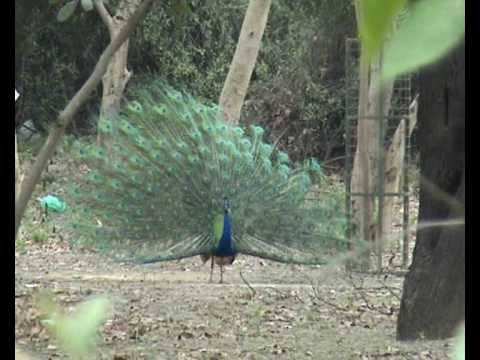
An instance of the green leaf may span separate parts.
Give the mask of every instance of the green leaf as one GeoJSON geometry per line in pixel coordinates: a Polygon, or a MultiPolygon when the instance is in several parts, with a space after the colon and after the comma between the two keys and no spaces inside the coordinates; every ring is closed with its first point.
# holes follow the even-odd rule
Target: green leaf
{"type": "Polygon", "coordinates": [[[97,331],[100,324],[105,320],[109,303],[108,299],[102,298],[96,298],[83,303],[77,307],[76,311],[72,315],[68,316],[61,314],[61,309],[55,304],[50,296],[45,296],[41,301],[40,307],[46,312],[48,318],[43,321],[44,325],[50,327],[62,346],[70,355],[79,356],[84,356],[88,354],[94,344],[97,331]]]}
{"type": "Polygon", "coordinates": [[[89,11],[93,10],[94,7],[93,2],[92,0],[81,0],[81,4],[83,8],[85,11],[89,11]]]}
{"type": "Polygon", "coordinates": [[[60,22],[64,22],[65,21],[73,15],[78,4],[78,0],[73,0],[64,5],[59,11],[57,16],[57,20],[60,22]]]}
{"type": "Polygon", "coordinates": [[[397,76],[411,71],[438,60],[461,41],[464,36],[465,28],[465,5],[464,0],[422,0],[415,4],[411,13],[386,46],[384,56],[384,69],[383,80],[389,80],[397,76]]]}
{"type": "Polygon", "coordinates": [[[72,354],[80,355],[87,354],[94,342],[98,327],[105,319],[108,305],[108,300],[101,298],[97,298],[84,303],[78,307],[76,312],[73,316],[63,320],[58,324],[57,331],[57,337],[72,354]]]}
{"type": "Polygon", "coordinates": [[[359,33],[365,55],[370,58],[378,51],[393,28],[393,22],[396,16],[405,6],[406,0],[359,0],[359,11],[360,15],[359,24],[359,33]]]}
{"type": "Polygon", "coordinates": [[[457,333],[454,344],[452,355],[452,359],[455,360],[465,360],[465,326],[466,325],[462,324],[457,333]]]}

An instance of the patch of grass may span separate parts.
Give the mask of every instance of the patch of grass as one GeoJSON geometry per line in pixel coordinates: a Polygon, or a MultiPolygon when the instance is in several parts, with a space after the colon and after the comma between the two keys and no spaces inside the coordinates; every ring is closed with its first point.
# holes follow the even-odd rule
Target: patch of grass
{"type": "Polygon", "coordinates": [[[29,245],[41,245],[47,243],[50,239],[52,224],[50,221],[46,221],[40,222],[39,220],[42,216],[42,211],[39,206],[34,205],[32,199],[32,203],[28,206],[24,216],[16,242],[16,249],[24,252],[29,245]]]}
{"type": "Polygon", "coordinates": [[[26,251],[27,243],[23,237],[18,237],[20,238],[15,241],[15,247],[16,251],[18,251],[22,253],[26,251]]]}
{"type": "Polygon", "coordinates": [[[17,145],[21,163],[24,161],[32,161],[38,153],[41,148],[45,142],[46,138],[46,134],[42,134],[31,139],[24,141],[18,139],[17,145]]]}
{"type": "Polygon", "coordinates": [[[250,322],[255,328],[255,336],[260,336],[262,327],[263,319],[265,312],[264,308],[263,308],[262,304],[258,303],[255,302],[250,304],[251,311],[250,316],[250,322]]]}
{"type": "Polygon", "coordinates": [[[32,233],[32,239],[33,243],[38,244],[43,244],[47,242],[49,237],[48,233],[43,229],[38,229],[32,233]]]}

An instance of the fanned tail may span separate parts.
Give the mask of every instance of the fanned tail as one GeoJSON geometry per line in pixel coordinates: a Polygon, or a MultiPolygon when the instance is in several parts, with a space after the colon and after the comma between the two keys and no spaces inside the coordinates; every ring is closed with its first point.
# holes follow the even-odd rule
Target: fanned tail
{"type": "Polygon", "coordinates": [[[80,160],[89,166],[90,173],[70,192],[81,209],[73,220],[77,231],[77,242],[90,244],[119,258],[143,262],[165,261],[199,255],[205,259],[215,253],[217,244],[214,234],[214,220],[223,210],[223,198],[228,198],[231,204],[232,231],[236,250],[241,253],[289,263],[306,264],[322,264],[329,256],[330,250],[345,242],[344,231],[344,215],[337,201],[309,200],[315,181],[322,178],[320,165],[314,160],[293,164],[288,155],[263,141],[264,130],[257,126],[241,127],[228,125],[219,118],[217,106],[204,106],[190,96],[181,93],[162,83],[155,82],[134,93],[135,100],[129,102],[116,118],[102,118],[98,126],[105,146],[81,146],[78,150],[80,160]]]}

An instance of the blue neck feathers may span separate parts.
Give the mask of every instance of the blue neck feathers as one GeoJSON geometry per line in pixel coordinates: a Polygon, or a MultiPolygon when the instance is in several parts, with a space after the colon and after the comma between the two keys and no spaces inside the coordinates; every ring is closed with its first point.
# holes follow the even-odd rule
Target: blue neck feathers
{"type": "Polygon", "coordinates": [[[223,232],[216,251],[216,256],[232,256],[236,254],[234,250],[233,241],[231,231],[231,220],[227,210],[224,214],[224,219],[223,232]]]}

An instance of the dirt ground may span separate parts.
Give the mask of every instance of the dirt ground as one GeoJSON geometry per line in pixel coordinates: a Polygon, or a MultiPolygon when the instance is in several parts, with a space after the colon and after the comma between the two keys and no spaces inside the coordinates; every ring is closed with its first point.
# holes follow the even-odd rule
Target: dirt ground
{"type": "MultiPolygon", "coordinates": [[[[395,341],[395,326],[399,305],[399,296],[403,280],[403,272],[393,265],[383,275],[347,274],[341,267],[329,266],[307,267],[280,264],[242,256],[225,273],[226,284],[208,283],[209,265],[202,265],[199,258],[144,266],[135,266],[116,263],[95,253],[73,249],[56,243],[30,247],[16,254],[15,325],[16,347],[35,354],[37,358],[54,359],[67,358],[40,323],[40,316],[35,304],[35,294],[47,289],[53,293],[56,301],[68,309],[93,296],[106,295],[113,303],[108,319],[100,329],[99,344],[95,358],[120,360],[135,359],[402,359],[447,359],[452,341],[423,341],[403,343],[395,341]],[[240,276],[240,272],[253,289],[249,288],[240,276]]],[[[218,268],[214,279],[218,281],[218,268]]]]}
{"type": "MultiPolygon", "coordinates": [[[[41,314],[38,309],[38,294],[46,290],[52,293],[56,302],[69,311],[84,301],[96,296],[107,296],[113,306],[105,323],[100,327],[97,351],[91,358],[119,360],[146,359],[293,359],[347,360],[352,359],[448,359],[451,341],[424,341],[401,343],[394,339],[404,272],[400,267],[401,255],[398,249],[386,251],[384,264],[389,264],[382,275],[347,274],[340,265],[309,267],[280,264],[241,255],[225,273],[226,284],[208,283],[209,265],[202,265],[199,258],[142,266],[120,264],[91,251],[68,247],[61,228],[64,214],[53,215],[49,221],[44,221],[38,201],[32,201],[23,223],[15,257],[15,330],[16,348],[34,355],[35,359],[66,359],[66,355],[41,324],[41,314]],[[240,272],[251,287],[242,280],[240,272]]],[[[78,170],[66,154],[50,166],[35,194],[34,199],[49,193],[62,196],[64,187],[78,170]]],[[[418,208],[418,203],[414,198],[411,208],[413,220],[418,208]]],[[[214,279],[217,283],[219,275],[217,268],[214,279]]],[[[415,231],[412,227],[412,249],[415,231]]]]}

